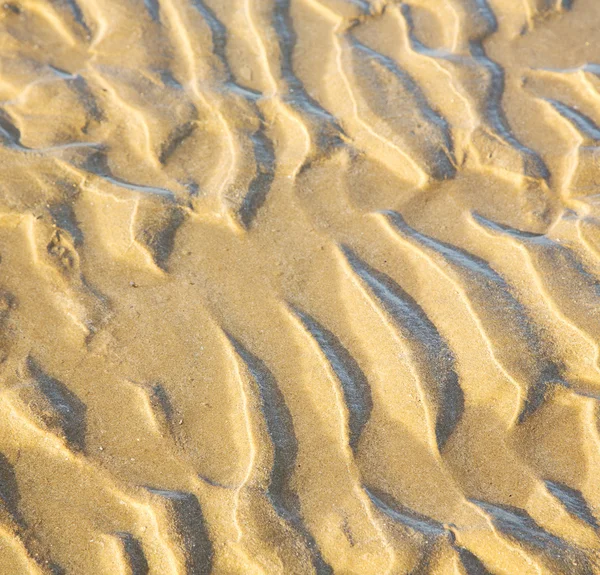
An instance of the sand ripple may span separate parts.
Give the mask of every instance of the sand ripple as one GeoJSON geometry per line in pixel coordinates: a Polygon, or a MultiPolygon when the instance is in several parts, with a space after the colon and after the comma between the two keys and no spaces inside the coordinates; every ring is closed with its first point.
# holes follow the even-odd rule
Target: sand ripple
{"type": "Polygon", "coordinates": [[[2,574],[186,575],[190,574],[533,575],[600,573],[600,417],[600,180],[598,173],[600,133],[600,5],[593,0],[11,0],[0,7],[0,568],[2,574]]]}

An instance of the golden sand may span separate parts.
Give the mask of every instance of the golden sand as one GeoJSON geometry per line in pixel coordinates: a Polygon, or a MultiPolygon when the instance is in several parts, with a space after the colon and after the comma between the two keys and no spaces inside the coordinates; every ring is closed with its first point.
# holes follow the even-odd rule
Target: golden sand
{"type": "Polygon", "coordinates": [[[600,1],[584,0],[13,0],[0,7],[0,575],[279,575],[589,575],[600,572],[600,1]]]}

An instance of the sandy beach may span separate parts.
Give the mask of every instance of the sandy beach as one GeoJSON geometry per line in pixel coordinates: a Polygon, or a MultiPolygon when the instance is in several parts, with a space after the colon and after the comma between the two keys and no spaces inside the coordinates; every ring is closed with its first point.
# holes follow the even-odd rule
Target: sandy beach
{"type": "Polygon", "coordinates": [[[594,0],[13,0],[0,4],[0,575],[600,575],[600,2],[594,0]]]}

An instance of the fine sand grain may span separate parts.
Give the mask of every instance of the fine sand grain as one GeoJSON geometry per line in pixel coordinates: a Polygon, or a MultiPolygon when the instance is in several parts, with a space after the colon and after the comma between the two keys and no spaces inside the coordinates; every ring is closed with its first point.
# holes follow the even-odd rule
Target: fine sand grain
{"type": "Polygon", "coordinates": [[[589,0],[12,0],[0,4],[0,575],[600,575],[600,1],[589,0]]]}

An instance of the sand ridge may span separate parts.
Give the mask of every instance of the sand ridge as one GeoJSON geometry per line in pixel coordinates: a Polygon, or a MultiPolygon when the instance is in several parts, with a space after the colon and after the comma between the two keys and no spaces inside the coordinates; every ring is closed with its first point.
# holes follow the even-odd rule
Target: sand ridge
{"type": "Polygon", "coordinates": [[[534,575],[599,573],[600,365],[600,248],[597,167],[600,132],[599,4],[590,0],[10,0],[0,10],[0,574],[155,574],[534,575]]]}

